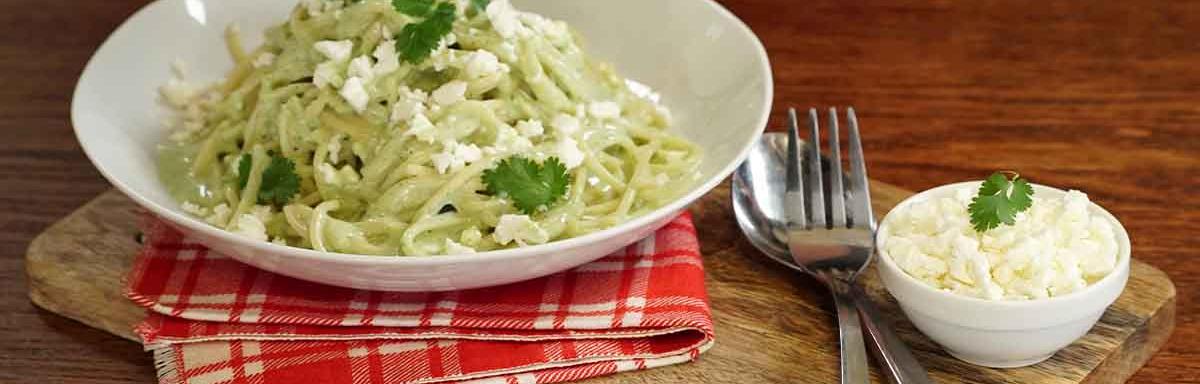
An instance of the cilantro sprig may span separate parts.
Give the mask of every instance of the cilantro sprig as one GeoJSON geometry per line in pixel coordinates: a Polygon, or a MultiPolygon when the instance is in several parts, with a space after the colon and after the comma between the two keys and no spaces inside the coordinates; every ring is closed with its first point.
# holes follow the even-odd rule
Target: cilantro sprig
{"type": "Polygon", "coordinates": [[[491,0],[471,0],[471,3],[478,12],[485,12],[491,0]]]}
{"type": "Polygon", "coordinates": [[[526,214],[532,214],[544,207],[549,207],[565,196],[570,179],[565,165],[556,157],[548,158],[541,164],[520,156],[515,156],[501,161],[495,168],[485,171],[482,177],[488,192],[494,195],[506,196],[513,201],[514,206],[526,214]]]}
{"type": "Polygon", "coordinates": [[[997,172],[988,177],[981,186],[976,196],[968,207],[971,222],[977,232],[984,232],[995,228],[1002,224],[1010,225],[1014,224],[1016,215],[1030,208],[1032,204],[1033,188],[1027,181],[1014,172],[997,172]],[[1010,180],[1008,176],[1013,176],[1010,180]]]}
{"type": "Polygon", "coordinates": [[[397,11],[415,17],[424,17],[434,10],[435,0],[392,0],[393,8],[397,11]]]}
{"type": "MultiPolygon", "coordinates": [[[[274,154],[261,176],[261,182],[257,197],[258,203],[263,204],[281,206],[286,204],[299,193],[300,185],[300,177],[295,171],[295,165],[292,160],[274,154]]],[[[240,189],[245,189],[249,181],[253,160],[251,154],[243,154],[239,161],[238,168],[238,184],[240,189]]]]}
{"type": "Polygon", "coordinates": [[[397,11],[410,16],[424,18],[421,22],[406,24],[396,39],[396,49],[401,59],[411,64],[418,64],[427,59],[438,46],[443,38],[451,32],[457,9],[455,5],[450,3],[437,3],[433,0],[393,0],[393,6],[397,11]]]}

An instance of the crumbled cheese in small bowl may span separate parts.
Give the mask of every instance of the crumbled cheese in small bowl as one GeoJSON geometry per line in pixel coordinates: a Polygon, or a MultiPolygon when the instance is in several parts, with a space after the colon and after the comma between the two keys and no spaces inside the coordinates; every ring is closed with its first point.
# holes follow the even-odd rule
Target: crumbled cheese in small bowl
{"type": "Polygon", "coordinates": [[[1130,248],[1128,235],[1117,219],[1082,194],[1034,184],[1034,203],[1030,209],[1017,215],[1015,223],[978,234],[971,225],[967,209],[981,182],[968,182],[934,188],[907,199],[891,211],[880,224],[876,240],[880,255],[878,267],[882,281],[915,326],[959,359],[979,365],[1004,368],[1030,365],[1045,360],[1086,333],[1124,289],[1129,273],[1130,248]]]}

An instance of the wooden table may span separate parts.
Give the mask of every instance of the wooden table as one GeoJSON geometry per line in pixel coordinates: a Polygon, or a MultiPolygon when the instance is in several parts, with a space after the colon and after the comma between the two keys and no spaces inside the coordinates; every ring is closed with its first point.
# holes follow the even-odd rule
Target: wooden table
{"type": "MultiPolygon", "coordinates": [[[[873,178],[914,190],[984,176],[996,169],[1014,169],[1040,183],[1084,190],[1126,223],[1139,257],[1169,273],[1179,289],[1177,327],[1171,342],[1132,379],[1136,383],[1189,382],[1200,376],[1200,306],[1193,293],[1200,289],[1200,265],[1195,261],[1200,204],[1200,76],[1200,4],[1179,2],[899,1],[846,2],[840,1],[728,0],[723,2],[752,26],[768,47],[775,68],[777,103],[772,128],[778,126],[786,106],[856,105],[865,129],[865,146],[873,178]]],[[[0,164],[0,336],[0,382],[25,382],[37,377],[49,382],[148,383],[155,378],[149,357],[136,345],[34,308],[27,299],[21,258],[30,239],[47,225],[109,188],[74,142],[68,113],[72,88],[85,63],[104,37],[146,0],[47,0],[39,2],[2,1],[0,7],[0,164]]]]}

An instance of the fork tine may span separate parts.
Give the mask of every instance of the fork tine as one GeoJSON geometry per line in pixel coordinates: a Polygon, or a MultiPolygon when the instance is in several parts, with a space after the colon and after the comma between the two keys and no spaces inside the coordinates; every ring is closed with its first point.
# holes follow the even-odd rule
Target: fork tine
{"type": "Polygon", "coordinates": [[[806,178],[810,188],[809,195],[811,220],[813,227],[826,227],[826,222],[824,202],[824,191],[822,177],[822,166],[820,154],[820,144],[819,117],[815,108],[810,108],[809,112],[810,126],[810,136],[808,156],[806,160],[808,169],[807,178],[806,178]]]}
{"type": "Polygon", "coordinates": [[[830,182],[830,203],[831,223],[834,228],[846,228],[846,215],[843,182],[843,172],[840,153],[839,122],[837,108],[830,108],[828,113],[829,119],[829,125],[828,136],[829,134],[830,166],[831,174],[829,178],[830,182]]]}
{"type": "Polygon", "coordinates": [[[805,210],[804,180],[801,174],[801,157],[799,145],[797,112],[791,107],[788,112],[788,128],[786,170],[786,191],[785,202],[787,218],[789,226],[794,225],[802,227],[807,225],[805,210]]]}
{"type": "Polygon", "coordinates": [[[859,132],[858,121],[854,110],[851,106],[847,111],[849,124],[850,190],[848,205],[852,226],[858,228],[875,228],[875,223],[872,210],[865,162],[859,132]]]}

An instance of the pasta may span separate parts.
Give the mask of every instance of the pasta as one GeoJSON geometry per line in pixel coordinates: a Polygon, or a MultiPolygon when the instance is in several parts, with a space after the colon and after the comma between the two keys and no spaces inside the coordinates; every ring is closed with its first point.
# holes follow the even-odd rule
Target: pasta
{"type": "Polygon", "coordinates": [[[423,19],[402,11],[389,0],[331,1],[309,0],[296,7],[285,22],[266,31],[263,46],[247,51],[236,28],[229,29],[225,39],[235,66],[223,81],[201,88],[183,81],[185,69],[177,66],[176,77],[161,88],[162,98],[179,112],[171,119],[172,135],[160,148],[159,173],[166,188],[185,210],[217,227],[251,238],[326,252],[388,256],[420,256],[470,253],[537,244],[574,237],[611,227],[667,204],[695,183],[702,152],[693,144],[668,132],[671,116],[648,87],[622,78],[610,66],[585,55],[578,36],[563,23],[513,9],[507,0],[449,2],[441,8],[455,13],[448,31],[421,60],[409,60],[406,40],[423,19]],[[483,176],[514,157],[540,164],[561,163],[568,178],[563,196],[532,211],[517,209],[512,195],[491,192],[483,176]]]}

